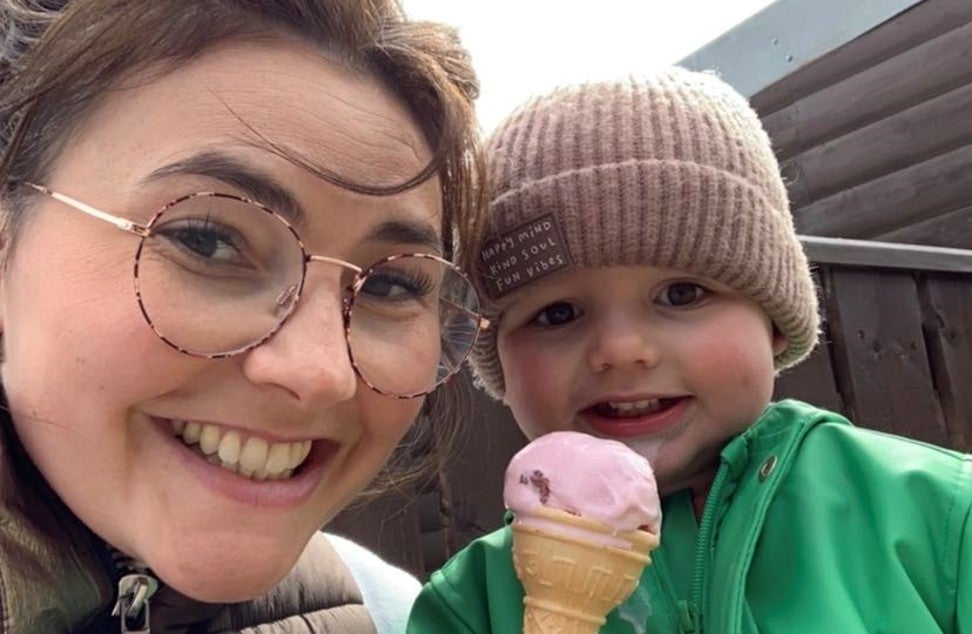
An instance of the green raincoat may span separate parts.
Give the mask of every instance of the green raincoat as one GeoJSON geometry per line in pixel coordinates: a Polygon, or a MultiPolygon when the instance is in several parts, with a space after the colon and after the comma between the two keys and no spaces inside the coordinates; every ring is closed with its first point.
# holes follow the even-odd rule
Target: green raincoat
{"type": "MultiPolygon", "coordinates": [[[[688,492],[678,492],[663,499],[662,541],[633,596],[608,615],[602,634],[709,632],[713,634],[833,633],[972,634],[972,457],[915,441],[854,427],[841,416],[793,400],[771,405],[751,428],[727,444],[700,522],[696,521],[688,492]]],[[[515,634],[522,631],[522,590],[512,566],[510,528],[506,527],[473,542],[431,577],[411,612],[409,634],[482,633],[515,634]]]]}

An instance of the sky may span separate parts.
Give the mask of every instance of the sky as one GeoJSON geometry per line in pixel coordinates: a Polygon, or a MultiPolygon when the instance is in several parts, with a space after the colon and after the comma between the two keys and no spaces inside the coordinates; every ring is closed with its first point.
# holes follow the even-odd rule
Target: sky
{"type": "Polygon", "coordinates": [[[442,21],[458,27],[463,42],[470,52],[481,82],[481,92],[477,107],[484,132],[488,132],[511,110],[529,97],[562,84],[643,74],[655,68],[677,62],[768,5],[773,0],[586,0],[582,2],[567,0],[402,0],[410,18],[442,21]]]}

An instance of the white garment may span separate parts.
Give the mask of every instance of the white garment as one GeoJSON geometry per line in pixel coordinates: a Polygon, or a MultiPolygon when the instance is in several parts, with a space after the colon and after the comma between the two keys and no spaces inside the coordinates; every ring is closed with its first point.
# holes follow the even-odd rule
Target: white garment
{"type": "Polygon", "coordinates": [[[386,562],[373,552],[345,538],[327,532],[326,536],[352,574],[361,592],[365,606],[369,611],[379,634],[401,634],[405,632],[410,609],[421,588],[419,581],[405,571],[386,562]]]}

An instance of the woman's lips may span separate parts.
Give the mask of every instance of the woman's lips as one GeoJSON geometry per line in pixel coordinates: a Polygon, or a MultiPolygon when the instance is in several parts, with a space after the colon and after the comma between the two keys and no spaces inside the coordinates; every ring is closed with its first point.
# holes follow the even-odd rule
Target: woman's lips
{"type": "Polygon", "coordinates": [[[690,397],[683,397],[652,399],[655,403],[650,403],[648,399],[635,402],[615,403],[604,401],[582,410],[579,415],[582,420],[591,427],[605,436],[613,438],[628,438],[656,434],[677,425],[691,401],[690,397]]]}
{"type": "Polygon", "coordinates": [[[205,487],[222,496],[244,505],[266,509],[276,508],[280,509],[297,507],[309,498],[321,480],[323,474],[340,448],[340,443],[327,439],[317,439],[313,441],[308,455],[290,477],[284,479],[260,480],[249,478],[209,462],[197,450],[192,448],[171,433],[171,421],[164,419],[155,419],[157,424],[150,426],[158,436],[157,441],[171,448],[180,464],[205,487]]]}

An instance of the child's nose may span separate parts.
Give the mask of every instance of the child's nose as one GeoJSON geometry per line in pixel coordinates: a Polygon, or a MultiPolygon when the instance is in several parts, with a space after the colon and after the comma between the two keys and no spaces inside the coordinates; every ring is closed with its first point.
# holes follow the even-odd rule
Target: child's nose
{"type": "Polygon", "coordinates": [[[656,333],[641,319],[634,315],[622,315],[603,320],[596,328],[588,352],[588,362],[592,371],[599,372],[611,369],[644,368],[655,367],[661,360],[660,342],[656,333]]]}
{"type": "Polygon", "coordinates": [[[344,327],[342,289],[338,276],[309,275],[300,302],[288,320],[271,339],[249,352],[244,362],[244,373],[255,384],[273,385],[289,393],[300,406],[307,409],[331,404],[352,398],[357,388],[357,377],[350,359],[344,327]],[[318,283],[312,284],[311,279],[316,277],[318,283]]]}

